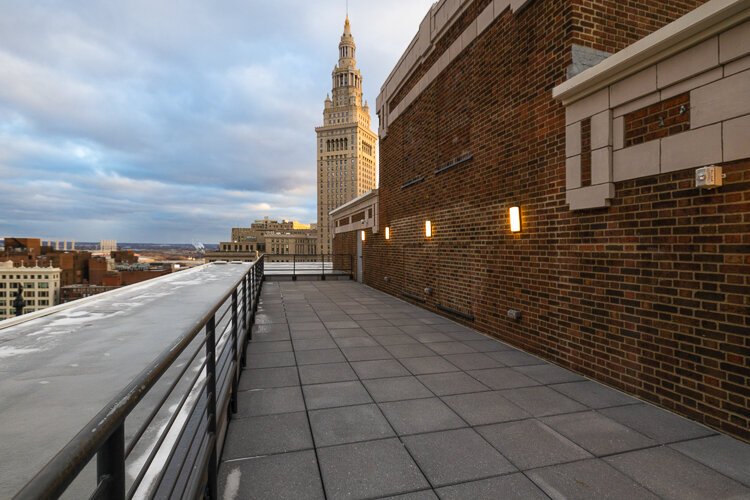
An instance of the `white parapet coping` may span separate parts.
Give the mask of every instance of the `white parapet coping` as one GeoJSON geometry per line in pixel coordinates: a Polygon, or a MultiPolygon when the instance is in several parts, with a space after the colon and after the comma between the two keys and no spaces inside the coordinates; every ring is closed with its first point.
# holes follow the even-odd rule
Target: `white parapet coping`
{"type": "Polygon", "coordinates": [[[567,106],[612,84],[660,62],[738,24],[750,18],[750,0],[710,0],[709,2],[608,58],[602,62],[559,85],[553,89],[553,97],[561,101],[567,106]]]}

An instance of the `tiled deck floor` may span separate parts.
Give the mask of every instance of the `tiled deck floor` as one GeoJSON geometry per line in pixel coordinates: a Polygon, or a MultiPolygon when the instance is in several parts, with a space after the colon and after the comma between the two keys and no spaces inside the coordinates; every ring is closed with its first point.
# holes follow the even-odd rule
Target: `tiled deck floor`
{"type": "Polygon", "coordinates": [[[290,282],[265,284],[246,371],[242,374],[238,416],[230,424],[220,470],[220,491],[224,498],[304,499],[309,498],[377,498],[398,495],[408,499],[547,498],[662,498],[689,499],[750,498],[750,446],[593,382],[409,304],[353,282],[290,282]]]}

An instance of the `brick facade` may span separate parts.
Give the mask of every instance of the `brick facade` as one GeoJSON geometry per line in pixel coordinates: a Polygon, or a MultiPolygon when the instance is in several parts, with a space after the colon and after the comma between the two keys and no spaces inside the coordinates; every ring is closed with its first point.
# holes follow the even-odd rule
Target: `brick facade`
{"type": "MultiPolygon", "coordinates": [[[[498,17],[391,125],[381,143],[380,234],[368,234],[365,249],[365,283],[400,297],[421,297],[423,306],[438,313],[441,305],[475,317],[470,326],[569,368],[741,438],[749,440],[750,330],[750,160],[725,164],[725,187],[716,192],[693,189],[693,169],[615,183],[617,195],[610,208],[570,211],[565,198],[565,110],[549,93],[564,80],[572,43],[615,53],[704,2],[531,1],[523,10],[498,17]],[[523,232],[509,232],[508,207],[521,206],[523,232]],[[472,159],[437,176],[434,171],[458,156],[472,154],[472,159]],[[506,318],[509,308],[523,311],[520,323],[506,318]],[[424,238],[424,220],[433,222],[434,237],[424,238]],[[425,181],[403,189],[404,182],[423,176],[425,181]],[[383,239],[386,225],[391,229],[391,240],[383,239]]],[[[336,236],[335,252],[354,251],[351,235],[336,236]]]]}
{"type": "Polygon", "coordinates": [[[687,92],[635,111],[624,116],[624,146],[627,147],[666,137],[690,130],[690,93],[687,92]]]}

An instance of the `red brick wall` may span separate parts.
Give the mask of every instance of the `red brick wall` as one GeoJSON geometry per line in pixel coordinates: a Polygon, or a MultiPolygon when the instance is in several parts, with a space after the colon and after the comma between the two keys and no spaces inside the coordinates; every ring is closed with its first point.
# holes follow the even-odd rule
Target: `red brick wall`
{"type": "MultiPolygon", "coordinates": [[[[536,1],[515,16],[506,11],[393,123],[381,145],[380,226],[391,226],[391,241],[369,233],[365,248],[365,282],[397,296],[408,293],[426,298],[425,307],[435,311],[439,304],[476,316],[472,326],[550,360],[745,439],[750,439],[748,407],[750,367],[750,161],[726,165],[725,187],[713,193],[693,189],[693,170],[619,183],[611,208],[571,213],[565,202],[565,145],[564,108],[551,97],[551,88],[564,80],[572,41],[615,52],[702,2],[594,2],[536,1]],[[509,233],[507,210],[513,204],[522,207],[523,232],[509,233]],[[468,151],[474,159],[437,176],[435,168],[468,151]],[[508,308],[521,309],[524,318],[518,324],[505,318],[508,308]],[[433,221],[434,238],[424,238],[424,220],[433,221]],[[403,190],[401,184],[421,175],[426,181],[403,190]],[[425,297],[424,287],[434,288],[434,294],[425,297]]],[[[337,252],[345,240],[337,237],[337,252]]]]}
{"type": "Polygon", "coordinates": [[[673,135],[690,130],[690,93],[687,92],[635,111],[624,116],[625,147],[639,144],[673,135]]]}
{"type": "MultiPolygon", "coordinates": [[[[351,232],[336,234],[333,240],[333,249],[334,253],[333,262],[335,270],[344,271],[350,271],[355,280],[357,279],[357,243],[356,239],[359,233],[356,230],[351,232]]],[[[368,231],[366,238],[371,236],[371,231],[368,231]]]]}
{"type": "Polygon", "coordinates": [[[134,271],[120,271],[121,278],[123,286],[131,285],[166,275],[171,273],[172,270],[166,269],[164,270],[134,271]]]}
{"type": "Polygon", "coordinates": [[[577,44],[613,53],[623,49],[704,3],[709,0],[570,0],[571,22],[566,28],[577,44]]]}

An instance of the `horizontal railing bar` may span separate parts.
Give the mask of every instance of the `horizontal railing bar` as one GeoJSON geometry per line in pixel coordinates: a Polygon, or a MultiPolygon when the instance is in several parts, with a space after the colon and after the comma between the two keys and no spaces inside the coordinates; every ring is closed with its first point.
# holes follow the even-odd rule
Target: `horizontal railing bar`
{"type": "Polygon", "coordinates": [[[92,494],[89,498],[89,500],[95,500],[102,499],[106,500],[106,496],[102,496],[107,494],[107,490],[110,484],[113,480],[111,476],[108,475],[103,477],[103,479],[98,482],[97,486],[92,494]]]}
{"type": "MultiPolygon", "coordinates": [[[[226,378],[228,381],[231,370],[236,362],[231,354],[231,349],[227,349],[228,353],[223,361],[223,366],[219,367],[217,362],[217,381],[222,380],[226,378]]],[[[219,386],[218,382],[216,386],[219,386]]],[[[221,355],[224,357],[224,354],[221,355]]]]}
{"type": "Polygon", "coordinates": [[[165,426],[164,430],[155,444],[148,457],[131,487],[131,492],[135,492],[140,484],[144,476],[169,433],[174,423],[192,392],[197,386],[198,381],[203,373],[206,364],[205,360],[201,365],[195,376],[192,380],[190,386],[181,399],[176,409],[165,426]]]}
{"type": "MultiPolygon", "coordinates": [[[[184,456],[182,461],[176,472],[175,479],[170,490],[173,492],[174,488],[182,475],[185,467],[189,459],[197,437],[202,434],[201,443],[207,434],[211,434],[207,430],[208,425],[207,412],[207,406],[204,406],[202,410],[194,415],[191,416],[191,421],[186,424],[185,429],[187,429],[190,424],[194,422],[193,418],[197,418],[197,423],[195,426],[195,430],[189,438],[189,446],[186,447],[188,451],[184,456]]],[[[170,494],[169,498],[174,498],[174,495],[170,494]]],[[[200,448],[196,452],[200,452],[200,448]]],[[[192,463],[196,463],[194,459],[192,463]]],[[[175,451],[177,448],[175,445],[175,451]]]]}
{"type": "MultiPolygon", "coordinates": [[[[203,420],[207,421],[208,406],[207,403],[208,396],[206,384],[203,384],[197,398],[197,403],[188,417],[185,424],[176,439],[175,444],[170,451],[165,463],[170,464],[176,452],[178,447],[181,442],[190,423],[196,418],[200,421],[196,428],[196,433],[203,425],[203,420]]],[[[154,482],[160,487],[168,468],[164,467],[158,474],[154,482]]],[[[194,439],[194,435],[191,439],[191,443],[194,439]]]]}
{"type": "Polygon", "coordinates": [[[200,442],[195,453],[188,453],[185,458],[172,485],[168,498],[195,498],[197,495],[184,495],[191,481],[191,477],[194,473],[196,465],[203,455],[207,460],[209,456],[207,444],[214,434],[207,432],[207,419],[203,419],[197,428],[192,440],[190,449],[193,449],[196,437],[201,436],[200,442]],[[175,489],[181,482],[184,486],[179,494],[175,494],[175,489]],[[192,462],[186,470],[184,465],[187,465],[191,455],[193,456],[192,462]],[[184,474],[188,475],[184,481],[180,481],[184,474]]]}
{"type": "MultiPolygon", "coordinates": [[[[205,448],[205,452],[202,448],[197,457],[203,457],[199,464],[196,460],[196,462],[193,466],[193,470],[204,471],[207,467],[211,454],[207,451],[216,446],[216,437],[214,434],[206,433],[205,435],[208,439],[206,443],[202,443],[201,446],[205,448]]],[[[182,498],[197,498],[203,480],[202,473],[200,476],[196,475],[191,475],[191,478],[183,491],[182,498]]]]}
{"type": "Polygon", "coordinates": [[[220,317],[216,319],[216,322],[217,328],[226,317],[226,316],[230,311],[231,313],[231,303],[227,303],[226,299],[224,304],[223,302],[222,304],[219,308],[220,311],[221,307],[226,305],[226,308],[223,313],[220,317]]]}
{"type": "MultiPolygon", "coordinates": [[[[162,408],[164,404],[187,371],[192,365],[196,358],[203,350],[206,340],[204,338],[189,361],[188,360],[178,376],[176,376],[174,380],[166,392],[164,396],[152,411],[144,423],[130,441],[125,452],[125,458],[127,459],[137,443],[153,421],[153,419],[162,408]]],[[[205,360],[201,365],[201,369],[198,372],[199,374],[205,364],[205,360]]]]}

